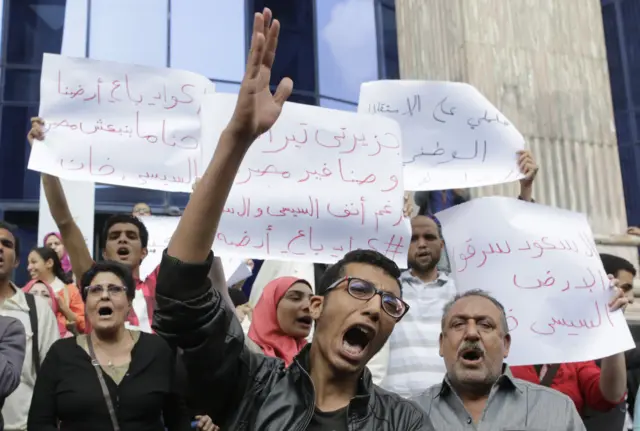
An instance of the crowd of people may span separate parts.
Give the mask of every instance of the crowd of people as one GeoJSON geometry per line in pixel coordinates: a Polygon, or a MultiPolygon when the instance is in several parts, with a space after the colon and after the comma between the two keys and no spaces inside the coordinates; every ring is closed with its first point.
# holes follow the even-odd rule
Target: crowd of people
{"type": "MultiPolygon", "coordinates": [[[[634,411],[639,382],[640,357],[636,349],[594,361],[509,367],[505,361],[512,343],[505,308],[493,295],[480,289],[458,293],[448,267],[441,229],[433,213],[470,199],[464,190],[419,192],[405,212],[418,212],[411,220],[412,234],[405,271],[381,253],[370,250],[351,250],[330,266],[316,265],[312,275],[270,273],[253,306],[238,285],[228,287],[221,261],[211,250],[227,197],[244,156],[254,141],[274,124],[294,85],[285,77],[272,95],[269,86],[280,26],[267,9],[255,16],[250,53],[235,112],[222,136],[207,170],[199,180],[158,267],[143,280],[139,268],[146,256],[149,237],[143,218],[152,214],[148,204],[137,204],[131,214],[117,214],[108,219],[101,234],[102,259],[95,262],[71,213],[59,178],[42,173],[45,196],[59,232],[46,234],[40,246],[30,251],[27,262],[19,262],[20,242],[14,226],[0,220],[0,396],[4,429],[38,431],[67,430],[123,431],[200,430],[483,430],[514,429],[567,430],[623,430],[634,411]],[[26,268],[32,280],[21,288],[11,281],[18,267],[26,268]],[[147,305],[135,309],[132,305],[138,295],[147,305]]],[[[600,255],[615,288],[609,309],[622,309],[633,300],[634,265],[618,256],[600,255]]],[[[533,203],[533,185],[539,169],[530,151],[518,153],[519,167],[524,175],[517,198],[533,203]]],[[[35,118],[28,141],[44,140],[43,119],[35,118]]]]}

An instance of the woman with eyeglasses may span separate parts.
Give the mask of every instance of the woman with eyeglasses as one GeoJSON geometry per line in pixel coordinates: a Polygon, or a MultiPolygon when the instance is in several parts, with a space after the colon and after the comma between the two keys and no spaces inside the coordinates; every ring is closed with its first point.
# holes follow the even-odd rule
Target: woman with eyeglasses
{"type": "MultiPolygon", "coordinates": [[[[174,386],[175,354],[165,341],[157,336],[124,328],[135,292],[135,283],[129,269],[117,262],[102,262],[94,265],[80,280],[80,287],[91,329],[90,333],[60,340],[53,344],[43,363],[35,386],[28,419],[28,430],[33,431],[75,430],[108,431],[139,431],[190,430],[191,425],[183,400],[174,386]]],[[[197,429],[210,430],[214,427],[210,421],[202,421],[197,429]]]]}
{"type": "Polygon", "coordinates": [[[265,287],[252,313],[247,344],[255,351],[260,351],[267,356],[281,358],[288,367],[301,349],[307,344],[307,338],[311,330],[313,321],[310,313],[309,302],[313,292],[309,283],[305,280],[294,277],[280,277],[269,282],[265,287]]]}

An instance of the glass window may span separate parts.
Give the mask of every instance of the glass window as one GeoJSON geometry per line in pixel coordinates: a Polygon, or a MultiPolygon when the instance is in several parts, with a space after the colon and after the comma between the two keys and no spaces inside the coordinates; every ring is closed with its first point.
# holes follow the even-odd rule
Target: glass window
{"type": "Polygon", "coordinates": [[[376,25],[373,0],[322,0],[316,2],[317,44],[318,54],[318,69],[319,91],[321,95],[357,102],[359,95],[360,84],[366,81],[378,79],[378,61],[376,35],[376,25]]]}
{"type": "Polygon", "coordinates": [[[96,59],[138,64],[157,67],[167,67],[168,37],[168,0],[92,0],[90,16],[89,53],[91,58],[96,59]]]}
{"type": "Polygon", "coordinates": [[[1,59],[2,49],[2,44],[3,36],[4,32],[2,27],[4,19],[4,0],[0,0],[0,57],[1,59]]]}
{"type": "Polygon", "coordinates": [[[314,26],[309,24],[314,22],[314,9],[312,1],[290,0],[248,0],[249,7],[246,19],[253,24],[253,11],[262,11],[265,6],[272,9],[274,16],[281,22],[281,29],[277,55],[273,66],[271,78],[271,85],[276,86],[283,77],[290,77],[294,83],[294,93],[290,100],[298,103],[317,104],[315,95],[317,91],[316,74],[316,53],[314,41],[314,26]]]}
{"type": "Polygon", "coordinates": [[[237,0],[232,1],[226,0],[171,0],[171,32],[170,67],[191,71],[212,78],[233,81],[240,81],[244,73],[246,57],[245,42],[245,2],[237,0]],[[215,18],[215,25],[211,22],[215,18]]]}
{"type": "Polygon", "coordinates": [[[217,82],[214,78],[213,82],[215,83],[215,90],[216,92],[227,93],[238,94],[240,87],[240,83],[229,83],[217,82]]]}
{"type": "Polygon", "coordinates": [[[31,102],[38,103],[40,95],[40,82],[41,70],[27,70],[21,69],[5,68],[5,83],[3,91],[3,95],[4,101],[25,102],[31,102]]]}
{"type": "Polygon", "coordinates": [[[86,51],[88,15],[88,0],[67,0],[66,5],[64,23],[64,27],[61,53],[67,56],[82,57],[86,57],[86,51]]]}
{"type": "Polygon", "coordinates": [[[382,78],[389,79],[400,79],[398,50],[397,39],[397,33],[396,14],[395,7],[386,5],[384,1],[379,9],[382,16],[382,29],[379,29],[379,34],[381,34],[383,47],[382,72],[382,78]]]}
{"type": "Polygon", "coordinates": [[[618,24],[623,26],[625,34],[625,45],[628,68],[627,72],[630,80],[632,99],[629,103],[633,103],[640,108],[640,83],[638,78],[640,74],[640,1],[627,0],[619,3],[621,9],[622,23],[618,24]]]}
{"type": "Polygon", "coordinates": [[[618,36],[618,25],[616,17],[615,5],[611,4],[603,7],[602,12],[603,23],[610,80],[613,104],[617,110],[627,109],[627,101],[621,50],[620,43],[618,36]]]}
{"type": "Polygon", "coordinates": [[[0,199],[38,199],[39,191],[39,173],[26,169],[30,151],[26,138],[30,126],[30,118],[37,115],[38,110],[37,106],[28,107],[24,106],[3,106],[2,111],[2,125],[0,135],[0,174],[0,199]]]}
{"type": "Polygon", "coordinates": [[[326,108],[339,110],[357,112],[357,103],[347,103],[331,99],[320,97],[320,106],[326,108]]]}
{"type": "Polygon", "coordinates": [[[8,30],[7,35],[8,39],[6,57],[7,63],[12,63],[34,65],[41,65],[43,52],[60,53],[65,9],[65,0],[21,0],[10,2],[10,6],[7,10],[8,14],[8,30]]]}
{"type": "Polygon", "coordinates": [[[102,185],[96,187],[95,201],[97,207],[98,204],[123,205],[128,212],[129,205],[132,208],[134,204],[141,202],[147,203],[151,205],[164,205],[166,193],[161,191],[119,186],[112,186],[102,185]]]}

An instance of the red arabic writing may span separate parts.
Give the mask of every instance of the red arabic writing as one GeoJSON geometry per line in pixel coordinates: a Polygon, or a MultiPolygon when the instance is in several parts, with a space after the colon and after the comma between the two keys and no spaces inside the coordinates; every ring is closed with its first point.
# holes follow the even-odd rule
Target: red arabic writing
{"type": "MultiPolygon", "coordinates": [[[[599,280],[600,285],[604,291],[608,290],[608,279],[604,277],[601,271],[597,271],[598,277],[591,268],[585,268],[589,275],[581,278],[581,284],[573,283],[569,280],[558,283],[564,288],[560,291],[567,291],[572,287],[575,289],[588,289],[591,293],[599,280]]],[[[549,288],[555,285],[557,280],[551,273],[551,271],[547,271],[545,280],[539,278],[534,282],[529,281],[527,282],[518,281],[518,274],[513,274],[513,284],[517,287],[523,289],[539,289],[545,287],[549,288]]]]}
{"type": "MultiPolygon", "coordinates": [[[[480,268],[484,266],[490,256],[495,255],[528,252],[528,257],[535,259],[542,257],[545,253],[553,251],[565,251],[583,255],[590,258],[597,257],[598,253],[593,242],[586,233],[580,232],[578,241],[571,239],[553,239],[546,236],[532,241],[526,240],[526,246],[512,246],[509,241],[498,241],[485,245],[479,253],[476,248],[472,245],[472,238],[464,242],[467,244],[465,252],[458,255],[457,258],[464,263],[456,271],[460,273],[466,271],[470,262],[473,258],[476,268],[480,268]]],[[[455,249],[453,254],[455,257],[455,249]]]]}

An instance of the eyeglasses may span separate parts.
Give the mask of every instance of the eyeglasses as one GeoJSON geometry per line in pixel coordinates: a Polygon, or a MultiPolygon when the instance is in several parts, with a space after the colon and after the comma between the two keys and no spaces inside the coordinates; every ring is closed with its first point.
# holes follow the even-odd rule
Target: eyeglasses
{"type": "Polygon", "coordinates": [[[407,303],[393,294],[380,290],[372,283],[368,281],[353,277],[345,277],[338,280],[332,284],[326,289],[325,294],[330,290],[335,288],[343,282],[347,282],[347,292],[353,297],[357,299],[368,301],[376,295],[380,295],[382,299],[382,309],[389,315],[398,321],[406,314],[410,307],[407,303]]]}
{"type": "Polygon", "coordinates": [[[85,288],[85,292],[90,295],[100,296],[104,293],[105,288],[109,296],[116,296],[122,294],[126,292],[126,287],[122,286],[110,284],[105,287],[101,285],[87,286],[85,288]]]}

